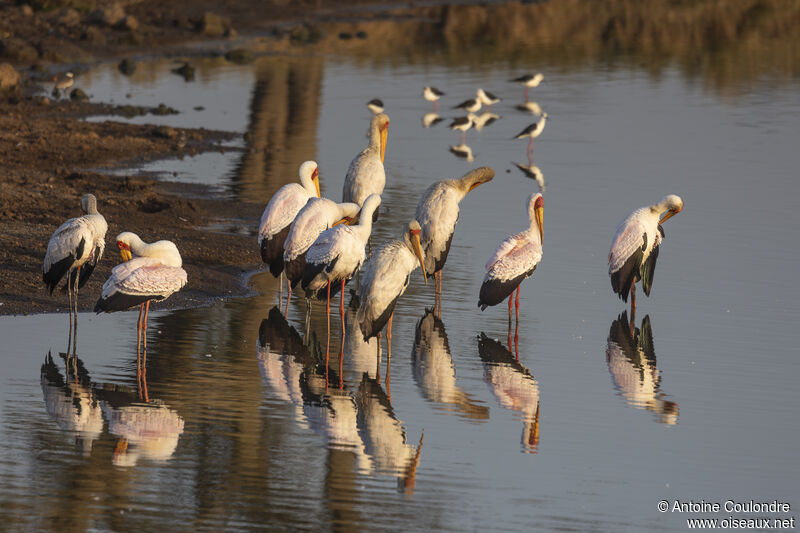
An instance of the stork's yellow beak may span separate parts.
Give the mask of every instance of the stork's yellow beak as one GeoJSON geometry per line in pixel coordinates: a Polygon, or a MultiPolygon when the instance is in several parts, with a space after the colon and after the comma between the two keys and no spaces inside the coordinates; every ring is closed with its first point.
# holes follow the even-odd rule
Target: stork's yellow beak
{"type": "Polygon", "coordinates": [[[679,210],[670,210],[660,219],[659,224],[662,224],[667,220],[672,217],[679,212],[681,211],[679,210]]]}
{"type": "Polygon", "coordinates": [[[120,252],[123,262],[125,262],[130,261],[132,258],[132,254],[130,250],[122,248],[121,250],[120,248],[120,252]]]}
{"type": "Polygon", "coordinates": [[[345,217],[341,219],[334,223],[332,227],[334,227],[340,224],[345,223],[343,224],[348,224],[350,220],[350,217],[345,217]]]}
{"type": "Polygon", "coordinates": [[[423,272],[423,277],[427,286],[427,276],[425,267],[424,262],[424,255],[421,246],[420,235],[417,231],[417,233],[412,233],[411,240],[414,252],[419,261],[421,268],[423,272]]]}
{"type": "Polygon", "coordinates": [[[320,189],[319,178],[318,170],[315,170],[312,179],[313,182],[316,190],[317,197],[321,197],[321,193],[320,189]]]}
{"type": "Polygon", "coordinates": [[[384,161],[385,155],[388,139],[388,124],[386,124],[382,130],[381,128],[380,134],[380,138],[381,144],[380,148],[381,152],[380,155],[381,163],[385,162],[384,161]]]}
{"type": "Polygon", "coordinates": [[[543,207],[537,207],[535,210],[535,216],[540,233],[540,239],[543,243],[543,207]]]}

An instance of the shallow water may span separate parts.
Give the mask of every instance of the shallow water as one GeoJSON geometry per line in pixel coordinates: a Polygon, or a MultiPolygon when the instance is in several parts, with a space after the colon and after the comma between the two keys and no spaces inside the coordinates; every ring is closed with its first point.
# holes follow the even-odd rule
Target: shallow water
{"type": "Polygon", "coordinates": [[[390,371],[384,344],[378,368],[375,343],[366,347],[348,330],[340,369],[338,308],[331,321],[330,370],[325,376],[326,327],[323,307],[316,306],[307,332],[302,301],[293,299],[286,319],[275,309],[278,285],[267,273],[252,277],[259,296],[192,310],[151,313],[146,377],[150,404],[142,405],[137,393],[134,312],[80,317],[78,354],[85,371],[68,389],[62,383],[68,372],[57,352],[66,348],[66,320],[61,314],[0,319],[3,371],[0,386],[0,517],[14,529],[219,529],[527,531],[533,529],[685,529],[686,514],[657,512],[659,500],[785,500],[797,509],[797,347],[798,288],[794,282],[800,221],[796,210],[800,96],[797,82],[755,84],[734,98],[720,96],[667,67],[657,78],[634,68],[594,65],[545,71],[545,82],[530,94],[550,116],[545,131],[535,144],[534,159],[546,181],[543,261],[532,278],[522,284],[518,353],[508,335],[505,305],[481,312],[475,305],[485,262],[503,237],[526,226],[525,198],[540,187],[513,164],[525,162],[525,141],[509,140],[536,118],[516,109],[522,89],[505,81],[528,68],[495,66],[373,65],[340,57],[275,57],[242,68],[211,61],[191,84],[170,73],[171,61],[147,65],[143,79],[125,78],[109,65],[84,78],[94,99],[167,104],[183,113],[144,121],[250,132],[252,151],[230,154],[227,169],[186,160],[185,179],[214,184],[233,197],[266,204],[272,191],[295,176],[300,161],[319,160],[323,193],[337,200],[348,162],[366,144],[367,100],[381,96],[391,120],[386,161],[387,185],[373,243],[396,237],[428,183],[488,164],[497,176],[466,197],[444,275],[445,293],[441,322],[426,312],[434,296],[417,271],[395,312],[390,371]],[[635,208],[657,201],[667,193],[681,194],[687,207],[668,223],[651,298],[639,298],[634,345],[619,316],[626,307],[610,291],[605,257],[617,223],[635,208]],[[448,150],[460,140],[445,127],[457,113],[448,108],[471,96],[480,85],[505,99],[492,110],[503,118],[479,132],[466,133],[475,160],[460,159],[448,150]],[[448,92],[440,111],[448,120],[428,129],[421,122],[431,107],[419,94],[428,82],[448,92]],[[55,359],[40,379],[46,353],[55,359]]]}

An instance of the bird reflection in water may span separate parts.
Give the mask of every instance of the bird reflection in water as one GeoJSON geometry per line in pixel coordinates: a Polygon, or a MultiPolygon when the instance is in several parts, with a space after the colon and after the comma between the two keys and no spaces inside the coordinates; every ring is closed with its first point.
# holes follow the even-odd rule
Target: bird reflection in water
{"type": "Polygon", "coordinates": [[[444,323],[428,308],[417,324],[412,354],[413,374],[416,383],[427,400],[440,405],[446,410],[458,412],[462,416],[472,420],[484,421],[489,419],[489,408],[476,402],[460,388],[456,384],[456,375],[447,335],[444,323]]]}
{"type": "Polygon", "coordinates": [[[485,111],[479,115],[473,115],[471,116],[474,128],[479,132],[483,130],[486,127],[492,124],[501,118],[500,116],[496,114],[489,111],[485,111]]]}
{"type": "Polygon", "coordinates": [[[108,423],[108,432],[118,439],[112,458],[113,464],[117,466],[134,466],[141,457],[156,461],[166,461],[173,455],[184,427],[184,422],[177,412],[169,408],[160,400],[155,399],[150,403],[140,403],[139,392],[123,386],[112,384],[93,385],[82,361],[75,355],[69,357],[62,355],[69,368],[65,378],[59,370],[52,357],[49,353],[41,369],[41,384],[47,411],[61,429],[75,435],[85,455],[92,451],[92,443],[101,437],[105,418],[108,423]]]}
{"type": "Polygon", "coordinates": [[[60,429],[74,436],[84,455],[89,455],[92,449],[93,442],[101,436],[104,424],[101,407],[92,389],[89,375],[80,359],[75,355],[59,354],[67,365],[66,373],[62,374],[52,357],[51,353],[48,353],[41,367],[40,380],[46,408],[48,413],[60,429]]]}
{"type": "MultiPolygon", "coordinates": [[[[334,373],[331,378],[343,384],[337,388],[329,388],[320,344],[313,332],[308,342],[304,343],[298,332],[289,324],[277,308],[273,308],[259,328],[258,356],[260,368],[266,382],[277,398],[295,406],[294,416],[301,428],[312,430],[324,439],[332,457],[342,459],[341,452],[352,454],[354,469],[367,474],[377,471],[397,476],[404,490],[412,490],[420,448],[406,443],[405,430],[397,419],[391,406],[389,396],[380,385],[379,376],[371,377],[375,372],[374,360],[376,347],[365,346],[363,357],[353,356],[356,370],[363,367],[368,369],[358,375],[359,387],[355,393],[351,392],[341,378],[334,373]]],[[[351,334],[344,338],[357,339],[363,336],[351,334]]],[[[348,314],[353,315],[355,310],[349,309],[348,314]]],[[[351,324],[359,325],[353,320],[347,320],[351,324]]],[[[350,369],[351,376],[357,374],[350,369]]]]}
{"type": "Polygon", "coordinates": [[[456,145],[452,145],[449,147],[449,151],[459,158],[465,159],[469,162],[474,162],[474,156],[471,147],[464,143],[456,145]]]}
{"type": "Polygon", "coordinates": [[[445,119],[435,112],[429,112],[424,114],[422,118],[422,124],[424,128],[429,128],[434,126],[438,124],[445,119]]]}
{"type": "Polygon", "coordinates": [[[535,115],[540,115],[544,112],[541,107],[537,102],[531,101],[527,101],[523,103],[516,106],[516,109],[535,115]]]}
{"type": "Polygon", "coordinates": [[[625,310],[611,325],[607,342],[606,359],[615,389],[626,401],[629,405],[638,409],[644,409],[654,413],[658,422],[674,426],[678,420],[679,412],[678,403],[666,399],[660,387],[661,375],[657,367],[652,335],[652,329],[649,316],[644,317],[639,328],[629,321],[625,310]]]}
{"type": "Polygon", "coordinates": [[[545,193],[546,187],[542,172],[540,168],[532,163],[532,162],[526,165],[521,163],[514,162],[514,165],[527,177],[534,180],[539,187],[539,192],[545,193]]]}
{"type": "Polygon", "coordinates": [[[478,340],[479,355],[484,365],[484,380],[489,386],[491,391],[501,405],[506,408],[521,414],[524,423],[521,441],[523,453],[537,453],[539,441],[539,425],[540,407],[538,382],[534,378],[529,369],[521,365],[517,357],[499,341],[489,338],[482,332],[478,340]]]}

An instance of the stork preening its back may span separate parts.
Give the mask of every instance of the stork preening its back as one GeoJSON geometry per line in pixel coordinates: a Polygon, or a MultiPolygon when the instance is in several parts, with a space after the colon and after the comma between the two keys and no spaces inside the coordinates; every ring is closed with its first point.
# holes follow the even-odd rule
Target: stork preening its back
{"type": "Polygon", "coordinates": [[[522,281],[532,275],[542,258],[543,222],[543,199],[541,193],[537,193],[530,196],[527,203],[530,226],[522,232],[507,238],[502,242],[486,265],[487,272],[481,287],[478,305],[483,311],[487,306],[496,305],[508,297],[509,324],[511,320],[511,315],[513,294],[516,288],[516,318],[518,324],[519,318],[519,288],[522,281]]]}
{"type": "Polygon", "coordinates": [[[289,232],[290,227],[298,212],[305,206],[309,199],[320,196],[318,164],[313,161],[306,161],[299,167],[299,176],[300,184],[290,183],[280,188],[271,198],[261,217],[258,240],[261,252],[262,260],[268,265],[273,276],[278,277],[284,270],[284,242],[289,232]]]}
{"type": "Polygon", "coordinates": [[[423,194],[417,206],[415,218],[421,225],[421,242],[424,254],[424,264],[427,277],[434,276],[436,281],[436,293],[441,292],[441,279],[439,273],[442,269],[447,258],[459,215],[459,203],[468,193],[480,185],[492,180],[494,176],[494,170],[488,167],[480,167],[469,172],[459,179],[442,180],[431,185],[423,194]]]}
{"type": "Polygon", "coordinates": [[[82,216],[67,220],[58,228],[49,240],[42,268],[43,280],[51,294],[66,273],[67,277],[66,289],[70,299],[70,344],[72,340],[73,316],[74,312],[74,327],[77,328],[78,289],[86,283],[103,254],[107,229],[106,219],[97,211],[96,197],[92,194],[85,194],[81,200],[82,216]]]}
{"type": "Polygon", "coordinates": [[[629,292],[631,297],[631,322],[635,317],[635,283],[641,280],[643,289],[646,295],[650,294],[660,244],[664,236],[662,224],[683,209],[684,202],[678,195],[668,195],[658,203],[635,210],[619,224],[608,255],[609,273],[613,290],[623,301],[627,302],[629,292]]]}
{"type": "Polygon", "coordinates": [[[137,353],[143,339],[146,355],[146,343],[147,317],[151,301],[162,301],[182,288],[187,282],[187,275],[182,266],[182,259],[176,246],[173,242],[165,240],[147,244],[136,233],[124,232],[117,236],[116,243],[124,262],[114,267],[108,280],[104,283],[101,295],[94,308],[96,313],[126,310],[138,306],[140,307],[137,329],[137,353]]]}

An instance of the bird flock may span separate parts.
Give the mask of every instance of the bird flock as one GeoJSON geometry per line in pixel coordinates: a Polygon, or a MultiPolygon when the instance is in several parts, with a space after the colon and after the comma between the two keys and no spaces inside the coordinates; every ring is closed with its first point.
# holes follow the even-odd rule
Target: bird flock
{"type": "MultiPolygon", "coordinates": [[[[414,213],[408,213],[396,237],[372,249],[371,234],[378,217],[386,181],[385,158],[390,120],[381,101],[375,98],[367,104],[372,112],[367,146],[352,159],[345,177],[341,202],[321,197],[319,164],[311,160],[299,165],[298,182],[284,185],[269,199],[258,228],[258,244],[263,262],[275,277],[281,277],[279,297],[282,301],[283,276],[287,285],[286,312],[294,290],[299,282],[310,312],[311,300],[325,300],[330,334],[330,300],[339,294],[342,337],[345,333],[344,288],[353,277],[357,279],[353,302],[357,304],[356,321],[364,342],[376,336],[380,345],[381,333],[385,328],[390,358],[393,313],[415,270],[420,267],[425,284],[433,277],[434,311],[440,317],[443,272],[459,216],[459,203],[474,189],[491,181],[496,173],[489,167],[474,168],[460,178],[435,181],[421,194],[414,213]]],[[[137,234],[125,231],[115,238],[123,262],[114,267],[95,305],[95,312],[114,312],[138,307],[137,356],[144,345],[144,363],[138,360],[137,369],[143,373],[146,362],[147,318],[150,302],[164,300],[187,284],[187,277],[177,245],[165,240],[147,244],[137,234]]],[[[631,297],[631,320],[635,314],[635,284],[640,281],[646,296],[650,294],[656,261],[664,234],[662,224],[684,208],[682,198],[670,194],[658,202],[635,210],[619,224],[608,256],[608,270],[613,291],[625,302],[631,297]]],[[[65,289],[70,295],[70,343],[74,354],[77,331],[78,289],[84,285],[103,255],[107,225],[91,193],[81,199],[82,216],[65,221],[50,238],[42,269],[44,283],[51,293],[66,275],[65,289]]],[[[502,241],[487,262],[477,302],[481,310],[508,300],[509,333],[515,300],[518,326],[520,283],[534,273],[542,258],[544,200],[541,190],[528,196],[526,207],[529,223],[519,232],[502,241]]],[[[539,73],[513,79],[525,87],[523,108],[541,117],[514,138],[528,138],[529,166],[517,165],[541,184],[541,173],[532,163],[533,141],[543,132],[548,116],[538,104],[528,101],[528,90],[539,85],[544,77],[539,73]]],[[[450,128],[462,133],[462,142],[469,128],[482,129],[493,117],[474,114],[499,102],[500,98],[481,88],[474,97],[454,107],[469,113],[452,121],[450,128]]],[[[435,107],[423,122],[432,125],[438,122],[439,101],[446,93],[427,85],[421,95],[435,107]]]]}

